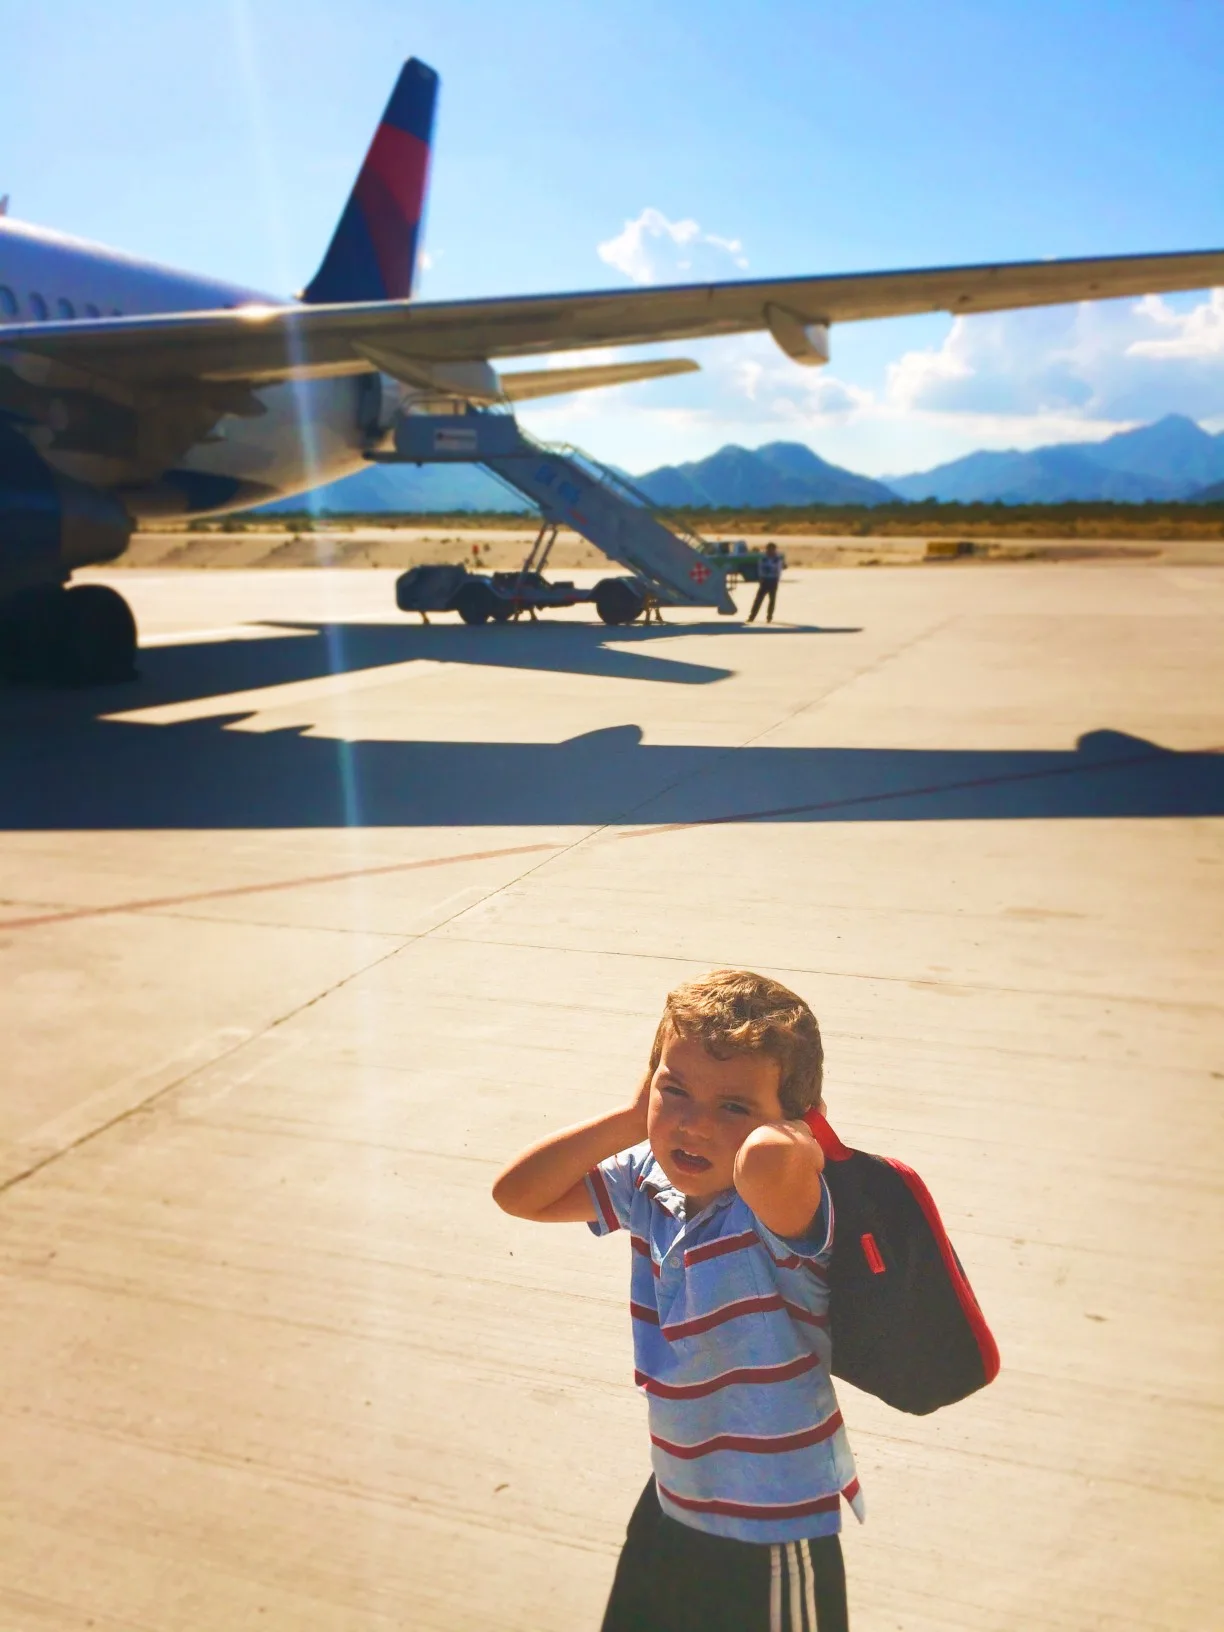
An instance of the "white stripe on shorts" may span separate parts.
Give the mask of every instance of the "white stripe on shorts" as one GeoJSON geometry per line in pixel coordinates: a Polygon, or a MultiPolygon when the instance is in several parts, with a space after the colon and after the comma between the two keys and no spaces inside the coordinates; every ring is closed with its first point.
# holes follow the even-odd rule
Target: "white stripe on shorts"
{"type": "Polygon", "coordinates": [[[770,1632],[820,1632],[815,1595],[815,1565],[810,1549],[810,1540],[772,1545],[770,1549],[770,1632]],[[783,1567],[785,1561],[786,1574],[784,1595],[783,1567]],[[784,1625],[784,1596],[786,1612],[784,1625]]]}
{"type": "Polygon", "coordinates": [[[814,1562],[810,1548],[810,1541],[805,1540],[800,1546],[806,1559],[805,1582],[805,1605],[809,1632],[818,1632],[817,1613],[814,1592],[814,1562]]]}
{"type": "Polygon", "coordinates": [[[803,1596],[800,1583],[800,1572],[799,1543],[788,1543],[787,1548],[789,1588],[790,1632],[807,1632],[804,1622],[803,1609],[803,1596]]]}

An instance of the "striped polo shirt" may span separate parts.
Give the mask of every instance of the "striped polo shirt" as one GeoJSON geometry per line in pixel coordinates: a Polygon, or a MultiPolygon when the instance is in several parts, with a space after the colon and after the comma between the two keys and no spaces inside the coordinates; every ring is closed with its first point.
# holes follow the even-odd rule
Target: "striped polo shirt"
{"type": "Polygon", "coordinates": [[[598,1216],[590,1228],[600,1236],[623,1227],[632,1243],[631,1299],[636,1381],[647,1395],[653,1466],[660,1504],[669,1517],[704,1532],[760,1544],[784,1543],[839,1532],[843,1497],[862,1520],[862,1496],[829,1370],[827,1266],[833,1237],[832,1202],[822,1180],[822,1208],[805,1239],[784,1239],[766,1228],[734,1190],[723,1192],[687,1218],[683,1194],[670,1184],[646,1142],[610,1157],[586,1176],[598,1216]]]}

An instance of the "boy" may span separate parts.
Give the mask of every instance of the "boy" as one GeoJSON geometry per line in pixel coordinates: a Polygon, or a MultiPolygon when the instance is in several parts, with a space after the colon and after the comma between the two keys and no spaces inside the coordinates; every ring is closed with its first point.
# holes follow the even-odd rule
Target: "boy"
{"type": "Polygon", "coordinates": [[[805,1002],[779,983],[751,973],[724,969],[670,992],[643,1083],[629,1105],[553,1135],[523,1153],[498,1177],[492,1194],[505,1212],[540,1222],[586,1221],[596,1235],[626,1228],[633,1246],[631,1292],[636,1381],[647,1395],[654,1474],[631,1517],[603,1624],[603,1632],[840,1632],[848,1627],[839,1533],[843,1498],[862,1516],[861,1496],[829,1372],[827,1269],[833,1226],[820,1149],[800,1117],[821,1101],[823,1051],[817,1022],[805,1002]]]}

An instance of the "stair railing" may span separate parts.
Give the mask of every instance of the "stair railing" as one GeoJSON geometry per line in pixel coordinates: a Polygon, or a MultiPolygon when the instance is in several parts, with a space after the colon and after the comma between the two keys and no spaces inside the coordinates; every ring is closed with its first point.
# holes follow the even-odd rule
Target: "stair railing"
{"type": "Polygon", "coordinates": [[[625,499],[636,507],[646,510],[693,549],[702,554],[716,553],[716,546],[704,538],[678,513],[655,502],[623,473],[605,464],[581,448],[569,443],[544,443],[524,432],[520,426],[520,435],[543,453],[570,460],[579,466],[592,480],[614,488],[625,499]]]}

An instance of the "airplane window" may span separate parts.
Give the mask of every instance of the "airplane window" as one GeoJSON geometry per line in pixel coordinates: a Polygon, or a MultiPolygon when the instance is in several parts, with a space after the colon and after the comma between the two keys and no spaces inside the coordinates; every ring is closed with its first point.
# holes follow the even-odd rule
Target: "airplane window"
{"type": "Polygon", "coordinates": [[[46,320],[48,316],[48,308],[45,300],[39,292],[31,292],[29,299],[30,308],[37,320],[46,320]]]}
{"type": "Polygon", "coordinates": [[[85,315],[89,318],[94,319],[100,318],[101,314],[97,305],[91,302],[86,302],[84,308],[85,315]]]}
{"type": "Polygon", "coordinates": [[[11,288],[4,286],[0,286],[0,310],[8,317],[16,316],[18,312],[18,302],[11,288]]]}
{"type": "Polygon", "coordinates": [[[60,298],[57,302],[57,313],[61,319],[70,320],[75,319],[76,313],[72,302],[66,298],[60,298]]]}

